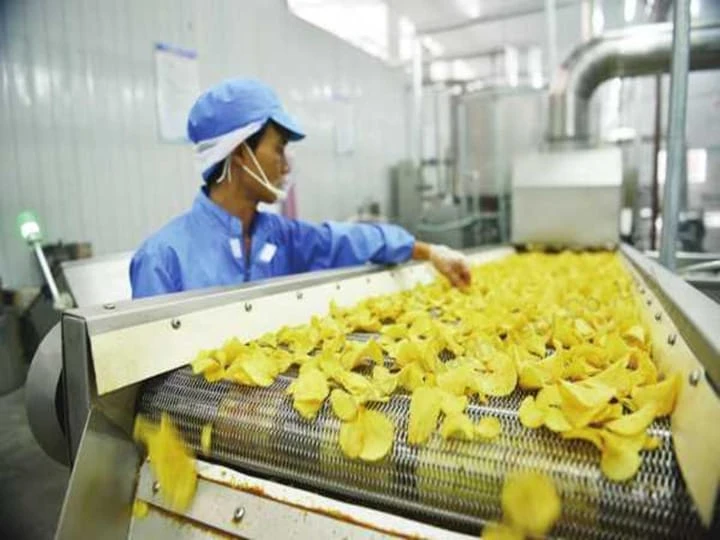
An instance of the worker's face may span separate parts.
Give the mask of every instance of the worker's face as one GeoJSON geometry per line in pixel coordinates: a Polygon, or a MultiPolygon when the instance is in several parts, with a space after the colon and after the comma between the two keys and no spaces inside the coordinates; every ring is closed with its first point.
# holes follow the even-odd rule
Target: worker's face
{"type": "MultiPolygon", "coordinates": [[[[291,171],[285,152],[287,140],[274,125],[270,124],[265,131],[254,153],[258,163],[269,183],[278,188],[282,188],[284,177],[291,171]]],[[[242,177],[246,188],[252,193],[259,202],[274,203],[277,197],[268,189],[250,175],[245,173],[242,177]]],[[[241,158],[245,166],[262,178],[262,175],[249,153],[249,148],[243,146],[241,150],[241,158]]]]}

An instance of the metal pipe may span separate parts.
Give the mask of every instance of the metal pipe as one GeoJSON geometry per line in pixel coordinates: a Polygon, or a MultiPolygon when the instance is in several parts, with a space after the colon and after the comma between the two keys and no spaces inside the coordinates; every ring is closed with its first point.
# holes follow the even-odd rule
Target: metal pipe
{"type": "MultiPolygon", "coordinates": [[[[413,45],[412,68],[412,82],[411,89],[412,93],[411,108],[410,156],[418,174],[421,175],[421,162],[423,158],[423,151],[422,146],[423,136],[422,132],[423,128],[422,113],[423,71],[423,55],[422,46],[419,39],[415,39],[413,45]]],[[[422,183],[421,178],[419,182],[422,183]]]]}
{"type": "MultiPolygon", "coordinates": [[[[577,48],[564,63],[554,78],[550,91],[549,129],[548,139],[552,141],[573,140],[589,140],[589,120],[590,98],[597,87],[603,82],[612,78],[644,75],[669,71],[672,46],[672,24],[654,24],[634,27],[620,31],[608,33],[577,48]]],[[[720,68],[720,23],[693,26],[690,38],[690,71],[720,68]]]]}
{"type": "Polygon", "coordinates": [[[675,0],[674,11],[671,82],[668,121],[667,153],[666,177],[663,198],[663,224],[660,251],[660,263],[671,271],[675,271],[676,265],[675,255],[680,199],[686,161],[686,143],[685,138],[687,99],[688,75],[690,63],[690,0],[675,0]]]}
{"type": "Polygon", "coordinates": [[[660,147],[662,124],[662,75],[655,75],[655,104],[653,146],[653,150],[651,204],[651,213],[650,236],[651,234],[650,248],[653,250],[657,249],[657,219],[659,215],[659,175],[658,158],[660,147]]]}

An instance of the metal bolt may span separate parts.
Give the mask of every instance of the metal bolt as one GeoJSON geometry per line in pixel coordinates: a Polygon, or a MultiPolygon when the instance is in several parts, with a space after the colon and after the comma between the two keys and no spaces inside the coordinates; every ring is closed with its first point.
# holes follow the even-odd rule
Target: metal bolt
{"type": "Polygon", "coordinates": [[[111,303],[107,303],[103,305],[103,308],[106,310],[113,310],[116,308],[115,304],[111,303]]]}
{"type": "Polygon", "coordinates": [[[366,283],[369,284],[371,283],[371,279],[370,277],[366,277],[366,283]]]}
{"type": "Polygon", "coordinates": [[[650,298],[648,298],[646,302],[646,303],[649,307],[652,303],[652,299],[650,298]]]}
{"type": "Polygon", "coordinates": [[[645,294],[645,289],[644,287],[640,287],[639,290],[640,294],[645,294]]]}
{"type": "Polygon", "coordinates": [[[335,290],[340,290],[341,288],[341,287],[340,283],[336,283],[335,288],[337,289],[335,290]]]}
{"type": "Polygon", "coordinates": [[[299,300],[303,299],[303,293],[300,291],[299,290],[296,294],[297,299],[299,300]]]}
{"type": "Polygon", "coordinates": [[[244,308],[246,312],[250,312],[252,309],[252,304],[248,302],[246,304],[245,302],[244,308]]]}
{"type": "Polygon", "coordinates": [[[152,485],[152,491],[155,495],[156,494],[159,492],[160,488],[159,482],[158,481],[154,481],[152,485]]]}
{"type": "Polygon", "coordinates": [[[667,342],[670,346],[674,345],[677,339],[677,335],[673,333],[668,335],[667,342]]]}
{"type": "Polygon", "coordinates": [[[689,382],[692,387],[697,386],[701,378],[701,372],[698,368],[689,373],[689,382]]]}
{"type": "Polygon", "coordinates": [[[656,312],[654,316],[654,317],[656,321],[660,321],[662,317],[662,316],[661,312],[656,312]]]}
{"type": "Polygon", "coordinates": [[[171,327],[176,330],[180,328],[181,327],[181,323],[180,319],[177,319],[175,318],[171,320],[171,327]]]}
{"type": "Polygon", "coordinates": [[[244,517],[245,511],[244,507],[237,507],[234,512],[233,515],[233,521],[237,523],[241,521],[244,517]]]}

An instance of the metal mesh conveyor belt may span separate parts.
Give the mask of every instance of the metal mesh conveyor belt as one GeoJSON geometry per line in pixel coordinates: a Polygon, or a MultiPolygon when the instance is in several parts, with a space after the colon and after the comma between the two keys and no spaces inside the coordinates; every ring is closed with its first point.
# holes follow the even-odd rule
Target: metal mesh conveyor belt
{"type": "Polygon", "coordinates": [[[297,414],[284,390],[293,378],[281,375],[270,388],[242,387],[229,382],[208,383],[201,377],[194,377],[187,367],[147,382],[139,400],[138,411],[157,419],[163,410],[171,415],[196,453],[200,454],[200,431],[205,424],[212,423],[212,446],[209,458],[226,465],[265,474],[296,485],[317,489],[332,495],[462,531],[476,534],[485,520],[501,519],[500,494],[506,473],[528,467],[551,474],[562,496],[562,516],[552,532],[555,536],[593,538],[671,538],[703,536],[703,530],[674,458],[668,419],[656,420],[649,432],[662,440],[659,450],[643,453],[643,464],[633,481],[618,484],[604,479],[599,467],[599,453],[588,442],[563,439],[544,428],[531,430],[521,426],[516,414],[524,393],[518,390],[506,398],[491,398],[486,406],[470,405],[467,413],[475,420],[487,414],[499,417],[504,433],[492,442],[443,441],[437,432],[425,446],[409,446],[406,440],[409,395],[394,394],[388,403],[372,405],[389,416],[396,426],[396,438],[392,453],[378,464],[347,459],[341,452],[338,442],[340,423],[332,413],[327,401],[314,421],[305,421],[297,414]]]}

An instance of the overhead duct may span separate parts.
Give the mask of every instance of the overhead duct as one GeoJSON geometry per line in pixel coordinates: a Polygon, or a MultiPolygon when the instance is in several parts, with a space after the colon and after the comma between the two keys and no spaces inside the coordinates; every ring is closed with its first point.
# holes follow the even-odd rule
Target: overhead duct
{"type": "MultiPolygon", "coordinates": [[[[575,140],[589,140],[589,113],[591,96],[601,83],[612,78],[637,76],[670,71],[672,40],[672,24],[664,23],[636,27],[608,33],[577,48],[562,65],[551,86],[550,93],[549,128],[548,139],[552,141],[575,140]]],[[[693,26],[691,30],[690,57],[690,70],[703,70],[720,68],[720,23],[693,26]]]]}

